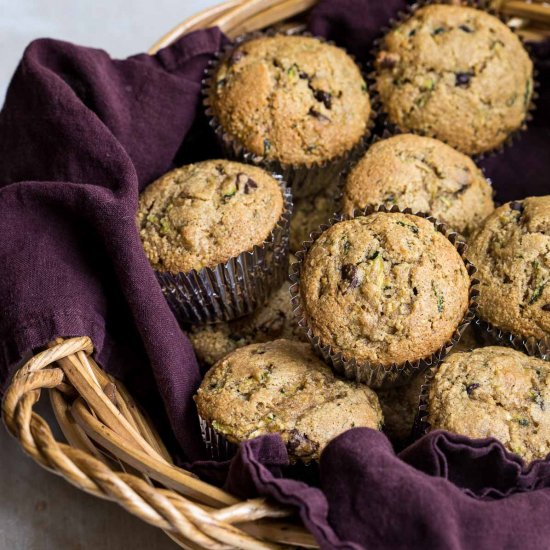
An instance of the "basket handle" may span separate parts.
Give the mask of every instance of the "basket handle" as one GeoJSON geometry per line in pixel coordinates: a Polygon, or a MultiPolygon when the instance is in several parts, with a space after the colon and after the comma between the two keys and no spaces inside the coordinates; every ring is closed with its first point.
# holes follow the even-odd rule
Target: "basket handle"
{"type": "Polygon", "coordinates": [[[285,19],[291,18],[308,10],[316,4],[318,0],[230,0],[221,4],[203,11],[179,24],[160,39],[147,52],[152,55],[162,48],[167,46],[185,34],[195,30],[212,26],[218,26],[230,39],[244,33],[261,29],[285,19]]]}
{"type": "Polygon", "coordinates": [[[43,467],[61,476],[74,485],[98,497],[114,501],[143,520],[164,530],[182,547],[218,550],[234,548],[272,550],[281,548],[281,544],[318,548],[313,538],[300,524],[284,519],[292,514],[292,510],[268,503],[263,499],[239,501],[229,493],[205,483],[189,472],[174,465],[150,422],[130,396],[122,384],[102,371],[91,356],[93,349],[90,338],[80,337],[64,340],[58,339],[52,346],[33,357],[15,375],[2,401],[3,418],[9,432],[20,442],[25,452],[43,467]],[[56,441],[49,426],[33,409],[44,389],[49,390],[53,409],[59,424],[69,444],[56,441]],[[154,485],[153,480],[161,483],[162,487],[154,485]]]}

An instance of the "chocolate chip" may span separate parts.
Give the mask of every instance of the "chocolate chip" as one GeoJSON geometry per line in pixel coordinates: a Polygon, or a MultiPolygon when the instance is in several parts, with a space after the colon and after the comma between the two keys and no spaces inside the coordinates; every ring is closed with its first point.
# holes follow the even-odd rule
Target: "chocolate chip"
{"type": "Polygon", "coordinates": [[[383,51],[378,54],[377,62],[378,66],[382,69],[391,69],[395,67],[399,59],[399,55],[397,54],[383,51]]]}
{"type": "Polygon", "coordinates": [[[418,295],[418,291],[417,287],[413,287],[413,293],[416,297],[418,295]]]}
{"type": "Polygon", "coordinates": [[[322,102],[327,109],[331,109],[332,103],[332,97],[330,93],[322,90],[315,90],[314,92],[314,96],[317,101],[322,102]]]}
{"type": "Polygon", "coordinates": [[[550,311],[550,304],[545,304],[540,308],[544,311],[550,311]]]}
{"type": "Polygon", "coordinates": [[[293,428],[289,433],[289,439],[287,445],[287,447],[290,452],[294,452],[300,447],[302,447],[300,455],[306,455],[311,454],[317,450],[319,446],[318,444],[313,442],[304,434],[293,428]]]}
{"type": "Polygon", "coordinates": [[[308,114],[321,121],[326,122],[330,122],[331,120],[330,118],[324,115],[318,111],[312,108],[310,108],[308,112],[308,114]]]}
{"type": "Polygon", "coordinates": [[[249,178],[245,184],[244,188],[244,192],[245,194],[249,194],[251,190],[252,189],[257,189],[258,187],[258,185],[253,179],[249,178]]]}
{"type": "Polygon", "coordinates": [[[472,33],[474,31],[470,27],[464,24],[462,25],[460,25],[459,28],[461,30],[464,32],[468,33],[472,33]]]}
{"type": "Polygon", "coordinates": [[[471,79],[474,75],[474,73],[468,72],[459,72],[455,74],[455,85],[461,87],[467,87],[470,85],[470,81],[471,79]]]}
{"type": "Polygon", "coordinates": [[[309,80],[310,77],[309,76],[306,72],[302,71],[300,71],[298,75],[300,79],[309,80]]]}
{"type": "Polygon", "coordinates": [[[469,397],[470,396],[471,396],[474,390],[475,390],[480,387],[480,384],[478,383],[472,383],[466,387],[466,391],[469,397]]]}
{"type": "Polygon", "coordinates": [[[349,288],[356,288],[359,284],[357,276],[357,266],[353,264],[344,264],[341,269],[342,279],[349,282],[349,288]]]}
{"type": "Polygon", "coordinates": [[[247,53],[241,50],[236,50],[234,51],[233,51],[229,58],[229,65],[231,66],[235,64],[243,58],[244,58],[246,54],[247,53]]]}

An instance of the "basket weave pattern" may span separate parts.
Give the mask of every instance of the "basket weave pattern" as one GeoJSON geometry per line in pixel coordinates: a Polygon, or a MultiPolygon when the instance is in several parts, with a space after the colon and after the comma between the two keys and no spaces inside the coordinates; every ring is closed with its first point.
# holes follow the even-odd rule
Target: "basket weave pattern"
{"type": "MultiPolygon", "coordinates": [[[[15,375],[2,403],[2,414],[7,429],[19,441],[25,452],[43,467],[63,477],[77,487],[98,497],[114,501],[139,518],[162,529],[182,548],[219,550],[237,548],[254,550],[282,548],[289,545],[311,548],[317,547],[313,537],[293,519],[287,519],[293,511],[268,503],[262,499],[240,501],[228,493],[202,481],[189,472],[175,466],[161,440],[122,384],[104,373],[91,357],[93,347],[89,337],[60,339],[28,361],[15,375]],[[53,410],[68,443],[57,442],[48,424],[33,409],[43,393],[47,389],[53,410]]],[[[310,9],[317,0],[230,0],[182,22],[148,50],[152,54],[187,33],[200,28],[218,25],[230,38],[278,23],[310,9]]],[[[492,3],[505,14],[516,18],[515,23],[527,39],[539,39],[550,35],[550,7],[541,1],[500,0],[492,3]]]]}

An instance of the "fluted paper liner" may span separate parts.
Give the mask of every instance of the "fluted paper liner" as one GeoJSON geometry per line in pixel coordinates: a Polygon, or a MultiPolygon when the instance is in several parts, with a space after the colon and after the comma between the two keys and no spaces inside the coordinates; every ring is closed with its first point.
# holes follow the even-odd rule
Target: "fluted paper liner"
{"type": "MultiPolygon", "coordinates": [[[[210,125],[213,129],[224,154],[228,158],[243,162],[260,166],[271,172],[279,173],[292,189],[294,197],[308,197],[337,182],[340,175],[349,161],[358,157],[365,149],[373,128],[376,115],[376,106],[369,88],[369,97],[371,105],[371,111],[364,136],[358,141],[350,151],[322,162],[315,162],[308,164],[285,164],[248,151],[239,141],[223,129],[211,106],[211,91],[215,86],[215,78],[219,65],[229,57],[235,48],[248,41],[264,36],[273,36],[279,34],[290,35],[313,36],[305,32],[268,30],[264,32],[253,32],[238,37],[232,44],[228,45],[211,60],[206,70],[202,84],[203,104],[206,108],[206,114],[210,125]]],[[[331,45],[335,44],[320,37],[314,36],[319,40],[331,45]]],[[[353,56],[346,52],[353,60],[362,69],[353,56]]]]}
{"type": "MultiPolygon", "coordinates": [[[[384,37],[414,15],[420,8],[434,4],[452,4],[453,1],[419,0],[398,13],[396,17],[389,20],[388,25],[381,29],[381,36],[374,41],[371,53],[371,60],[368,68],[367,83],[369,91],[377,108],[380,123],[388,133],[392,135],[404,133],[412,133],[434,137],[430,134],[421,134],[417,131],[404,130],[390,120],[381,100],[376,83],[376,73],[375,62],[384,42],[384,37]]],[[[539,83],[537,79],[538,71],[534,65],[532,74],[533,82],[533,88],[530,103],[526,110],[526,114],[520,127],[510,133],[504,142],[493,149],[477,154],[470,155],[476,164],[485,158],[491,157],[502,153],[504,149],[511,146],[527,128],[527,123],[531,121],[536,107],[535,102],[538,96],[539,83]]],[[[479,2],[468,0],[463,2],[462,6],[475,8],[494,16],[506,25],[517,36],[532,59],[530,46],[514,28],[507,24],[508,19],[498,12],[483,5],[479,2]]],[[[452,147],[453,145],[440,138],[436,138],[452,147]]]]}
{"type": "Polygon", "coordinates": [[[230,442],[222,435],[215,431],[203,418],[199,416],[199,420],[202,439],[211,459],[222,461],[231,459],[238,449],[238,445],[230,442]]]}
{"type": "Polygon", "coordinates": [[[466,245],[459,237],[457,233],[448,231],[445,225],[424,213],[413,213],[410,208],[402,210],[394,206],[389,209],[382,205],[367,207],[363,210],[356,210],[353,216],[344,216],[340,215],[331,220],[329,225],[321,226],[319,230],[310,235],[310,240],[304,243],[304,248],[296,254],[298,261],[292,265],[291,272],[292,285],[290,291],[295,314],[299,320],[299,324],[306,332],[307,336],[316,352],[338,373],[349,379],[364,383],[373,388],[388,388],[398,386],[405,383],[428,367],[441,361],[459,340],[463,332],[473,319],[477,305],[478,287],[479,281],[473,278],[476,268],[464,256],[466,245]],[[470,279],[469,302],[467,311],[450,339],[431,355],[421,359],[398,364],[386,365],[358,361],[354,358],[350,359],[345,358],[343,353],[336,351],[329,345],[323,343],[318,336],[314,335],[308,324],[306,316],[301,303],[300,284],[301,266],[310,248],[320,235],[330,227],[339,222],[361,216],[367,216],[377,212],[412,214],[423,218],[433,223],[437,231],[441,233],[454,245],[464,262],[470,279]]]}
{"type": "Polygon", "coordinates": [[[274,288],[278,288],[287,279],[289,226],[292,209],[292,196],[281,177],[274,175],[279,182],[284,198],[283,213],[268,238],[260,245],[255,245],[251,250],[243,252],[218,265],[184,273],[155,272],[167,301],[180,323],[204,324],[232,320],[251,313],[265,302],[274,288]]]}

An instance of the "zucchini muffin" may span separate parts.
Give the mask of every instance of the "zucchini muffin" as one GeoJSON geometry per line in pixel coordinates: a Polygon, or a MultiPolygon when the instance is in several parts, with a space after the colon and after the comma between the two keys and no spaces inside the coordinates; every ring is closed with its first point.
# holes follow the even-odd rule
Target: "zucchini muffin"
{"type": "Polygon", "coordinates": [[[296,252],[302,248],[302,242],[309,240],[310,234],[319,229],[320,226],[328,222],[337,209],[337,202],[335,199],[336,191],[332,189],[324,189],[310,197],[301,197],[296,199],[290,225],[290,236],[289,240],[290,250],[296,252]]]}
{"type": "Polygon", "coordinates": [[[429,390],[428,419],[432,429],[442,429],[474,438],[495,437],[509,450],[519,455],[527,461],[545,458],[550,451],[550,364],[509,348],[490,346],[469,352],[452,354],[443,362],[436,373],[429,390]]]}
{"type": "Polygon", "coordinates": [[[450,340],[468,310],[470,281],[464,262],[453,244],[429,221],[418,216],[399,213],[378,212],[337,223],[321,234],[308,251],[302,263],[299,286],[301,307],[311,335],[319,338],[322,345],[332,347],[332,353],[341,353],[344,360],[386,366],[416,361],[430,356],[450,340]]]}
{"type": "Polygon", "coordinates": [[[453,229],[465,235],[471,234],[494,209],[491,187],[481,171],[470,158],[436,139],[403,133],[373,144],[348,175],[343,189],[342,212],[350,216],[356,208],[361,209],[370,204],[383,204],[390,209],[395,204],[401,209],[410,208],[415,212],[429,213],[453,229]]]}
{"type": "MultiPolygon", "coordinates": [[[[406,385],[386,390],[378,390],[377,392],[384,416],[384,431],[392,441],[398,444],[406,443],[410,436],[419,407],[419,400],[422,386],[425,382],[425,376],[421,374],[415,377],[406,385]]],[[[483,343],[475,328],[471,325],[466,328],[459,341],[451,350],[450,354],[467,351],[483,346],[483,343]]]]}
{"type": "Polygon", "coordinates": [[[276,226],[284,210],[283,192],[278,181],[267,172],[257,167],[224,160],[211,160],[181,167],[168,173],[147,187],[140,197],[137,216],[137,221],[143,245],[147,256],[154,269],[174,273],[183,272],[216,266],[245,251],[251,250],[255,245],[262,245],[276,226]]]}
{"type": "Polygon", "coordinates": [[[533,90],[533,64],[518,37],[500,20],[486,12],[469,7],[437,4],[425,6],[415,11],[411,17],[388,33],[384,38],[376,62],[376,87],[389,120],[402,130],[428,135],[438,138],[466,154],[478,154],[497,148],[503,144],[509,135],[523,126],[531,101],[533,90]]]}
{"type": "Polygon", "coordinates": [[[234,350],[249,344],[265,342],[281,338],[306,341],[305,333],[301,330],[293,313],[289,292],[290,283],[285,282],[281,288],[274,292],[267,303],[248,316],[225,323],[192,327],[188,334],[198,359],[204,365],[210,366],[234,350]]]}
{"type": "Polygon", "coordinates": [[[550,332],[550,196],[525,198],[525,200],[508,203],[496,209],[469,243],[468,257],[477,268],[476,278],[481,282],[478,313],[482,318],[500,329],[525,338],[530,337],[541,339],[547,337],[550,332]]]}
{"type": "Polygon", "coordinates": [[[318,460],[323,449],[334,437],[353,427],[365,427],[380,429],[382,422],[382,414],[376,394],[366,386],[338,379],[332,372],[314,353],[308,344],[282,339],[267,343],[255,344],[241,348],[228,355],[208,371],[195,397],[199,415],[218,433],[223,434],[231,443],[238,443],[268,433],[279,433],[286,444],[291,461],[300,460],[306,462],[318,460]]]}
{"type": "Polygon", "coordinates": [[[254,38],[237,45],[229,56],[222,59],[213,77],[208,99],[211,110],[224,132],[248,151],[269,161],[275,160],[284,165],[309,165],[330,160],[351,151],[367,131],[371,108],[366,85],[359,68],[344,50],[312,37],[279,34],[254,38]]]}

